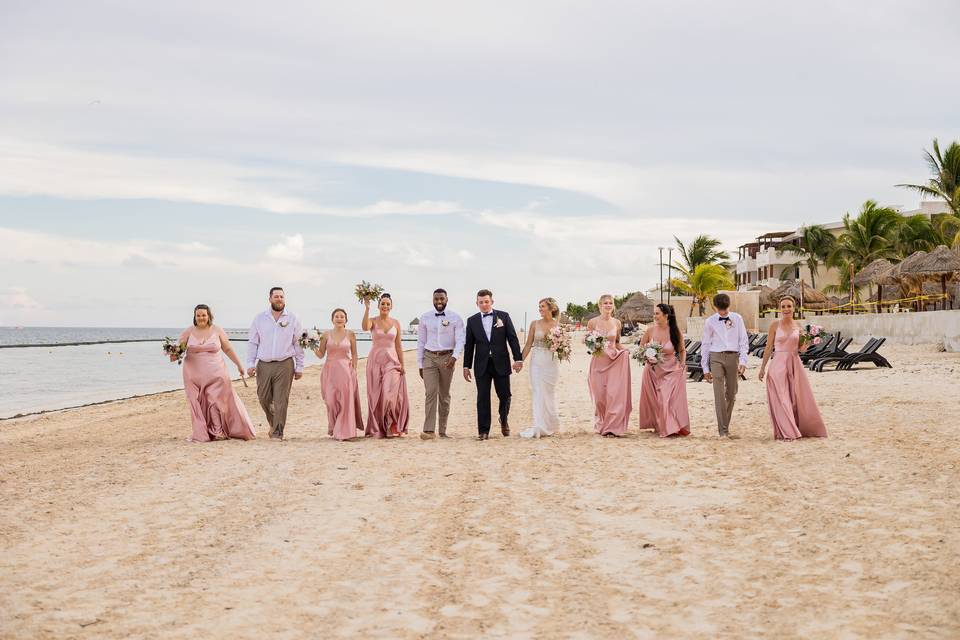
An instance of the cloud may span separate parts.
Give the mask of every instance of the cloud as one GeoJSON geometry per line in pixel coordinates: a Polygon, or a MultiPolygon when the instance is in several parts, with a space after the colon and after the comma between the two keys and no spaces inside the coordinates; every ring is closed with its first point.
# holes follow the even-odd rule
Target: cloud
{"type": "Polygon", "coordinates": [[[158,263],[156,261],[139,254],[131,254],[121,262],[121,266],[135,268],[152,268],[156,267],[158,263]]]}
{"type": "Polygon", "coordinates": [[[273,259],[289,262],[301,262],[304,258],[304,239],[302,234],[298,234],[291,236],[285,236],[282,242],[270,246],[267,250],[267,256],[273,259]]]}
{"type": "Polygon", "coordinates": [[[11,287],[0,291],[0,306],[23,310],[38,309],[42,308],[42,305],[31,297],[28,293],[27,289],[23,287],[11,287]]]}
{"type": "Polygon", "coordinates": [[[465,262],[473,261],[475,258],[474,254],[470,251],[466,249],[460,249],[456,254],[458,258],[465,262]]]}

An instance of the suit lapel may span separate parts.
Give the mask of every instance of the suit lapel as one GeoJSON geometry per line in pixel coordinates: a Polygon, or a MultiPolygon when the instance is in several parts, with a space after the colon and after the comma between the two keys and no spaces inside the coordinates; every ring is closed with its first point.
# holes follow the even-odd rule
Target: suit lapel
{"type": "Polygon", "coordinates": [[[483,342],[489,344],[483,325],[483,317],[481,312],[474,317],[477,319],[477,330],[478,340],[483,342]]]}

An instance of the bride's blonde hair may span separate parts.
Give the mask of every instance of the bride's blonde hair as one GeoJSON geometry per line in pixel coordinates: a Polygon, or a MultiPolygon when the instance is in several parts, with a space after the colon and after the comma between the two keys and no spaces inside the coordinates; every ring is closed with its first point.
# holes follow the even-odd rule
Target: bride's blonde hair
{"type": "Polygon", "coordinates": [[[553,319],[557,319],[560,314],[560,310],[557,301],[551,297],[547,297],[540,300],[537,304],[545,303],[551,311],[551,315],[553,319]]]}

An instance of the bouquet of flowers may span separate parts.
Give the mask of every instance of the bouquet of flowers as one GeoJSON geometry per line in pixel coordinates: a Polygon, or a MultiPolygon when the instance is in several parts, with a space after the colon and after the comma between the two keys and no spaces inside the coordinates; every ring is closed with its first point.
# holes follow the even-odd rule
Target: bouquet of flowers
{"type": "Polygon", "coordinates": [[[355,286],[355,294],[359,302],[372,301],[378,300],[384,291],[383,286],[376,284],[372,284],[364,280],[355,286]]]}
{"type": "Polygon", "coordinates": [[[598,331],[594,330],[591,331],[585,336],[584,341],[590,355],[595,357],[603,354],[608,342],[607,338],[598,331]]]}
{"type": "Polygon", "coordinates": [[[298,340],[300,346],[304,349],[314,350],[319,348],[322,334],[318,328],[314,327],[303,332],[298,340]]]}
{"type": "Polygon", "coordinates": [[[547,335],[543,340],[543,346],[551,351],[554,357],[562,362],[569,361],[572,353],[571,339],[569,334],[562,325],[558,325],[550,330],[547,335]]]}
{"type": "Polygon", "coordinates": [[[821,335],[823,332],[823,327],[815,324],[808,324],[801,328],[799,339],[799,346],[802,347],[806,344],[819,345],[822,340],[821,335]]]}
{"type": "Polygon", "coordinates": [[[187,350],[187,346],[186,343],[180,343],[169,337],[165,337],[163,340],[163,354],[176,358],[176,362],[179,366],[182,362],[187,350]]]}
{"type": "Polygon", "coordinates": [[[650,364],[653,368],[664,361],[663,346],[658,342],[652,341],[643,346],[639,347],[633,351],[632,358],[644,365],[650,364]]]}

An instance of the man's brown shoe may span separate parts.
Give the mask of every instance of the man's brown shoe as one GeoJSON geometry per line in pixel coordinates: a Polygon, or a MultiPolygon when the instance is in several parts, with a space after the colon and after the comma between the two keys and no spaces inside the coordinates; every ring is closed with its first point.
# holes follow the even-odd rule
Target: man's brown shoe
{"type": "Polygon", "coordinates": [[[430,440],[434,439],[435,435],[433,432],[422,432],[420,435],[420,439],[423,440],[430,440]]]}

